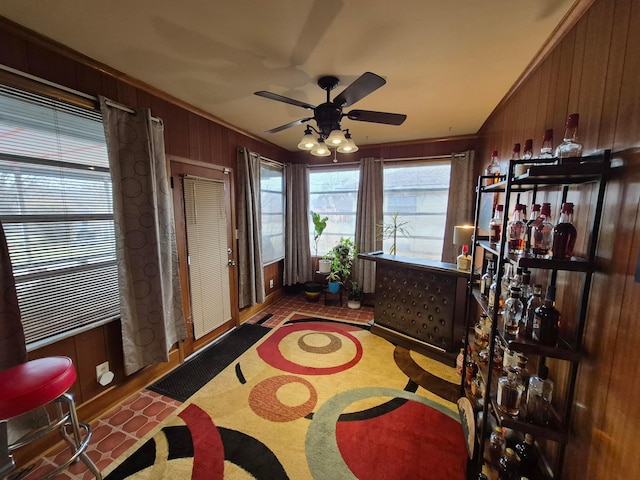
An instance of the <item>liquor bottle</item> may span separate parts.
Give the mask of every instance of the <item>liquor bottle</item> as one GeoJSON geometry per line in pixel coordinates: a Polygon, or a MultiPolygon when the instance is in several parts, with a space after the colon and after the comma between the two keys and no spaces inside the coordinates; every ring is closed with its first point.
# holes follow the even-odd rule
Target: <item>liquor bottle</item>
{"type": "Polygon", "coordinates": [[[499,313],[502,314],[503,310],[504,303],[510,294],[510,288],[512,280],[512,265],[509,263],[505,263],[503,269],[503,275],[501,281],[501,289],[500,294],[498,298],[499,304],[499,313]]]}
{"type": "Polygon", "coordinates": [[[555,286],[549,284],[543,304],[535,310],[532,337],[543,345],[555,347],[558,341],[561,317],[560,313],[555,307],[555,286]]]}
{"type": "Polygon", "coordinates": [[[550,416],[550,409],[553,391],[553,382],[548,377],[548,367],[542,364],[538,375],[531,376],[529,380],[529,385],[527,391],[527,397],[526,401],[527,407],[525,418],[529,422],[541,425],[545,425],[549,422],[550,416]]]}
{"type": "Polygon", "coordinates": [[[461,253],[456,259],[457,269],[466,272],[470,272],[471,268],[471,263],[472,257],[468,253],[468,249],[469,249],[468,245],[463,245],[461,253]]]}
{"type": "Polygon", "coordinates": [[[522,441],[515,445],[514,449],[520,460],[520,468],[519,473],[523,476],[531,477],[534,475],[537,463],[537,457],[534,445],[534,438],[530,433],[526,433],[523,441],[522,441]]]}
{"type": "Polygon", "coordinates": [[[493,279],[494,271],[494,262],[491,258],[487,263],[487,268],[485,274],[481,277],[480,288],[480,293],[483,298],[488,298],[489,293],[489,289],[491,285],[493,279]]]}
{"type": "Polygon", "coordinates": [[[524,150],[522,155],[522,159],[525,160],[530,160],[533,156],[533,139],[527,139],[525,142],[524,146],[524,150]]]}
{"type": "Polygon", "coordinates": [[[524,242],[526,231],[526,222],[522,219],[523,205],[516,202],[512,218],[507,225],[508,250],[510,254],[522,254],[524,251],[524,242]]]}
{"type": "Polygon", "coordinates": [[[498,150],[492,152],[491,156],[490,161],[485,170],[485,176],[495,177],[488,180],[488,185],[499,182],[500,168],[500,163],[498,159],[498,150]]]}
{"type": "Polygon", "coordinates": [[[511,288],[510,297],[505,301],[503,314],[505,334],[515,336],[519,334],[519,329],[524,307],[520,298],[520,287],[512,286],[511,288]]]}
{"type": "MultiPolygon", "coordinates": [[[[519,143],[515,143],[512,149],[512,155],[510,160],[515,161],[517,161],[521,159],[520,153],[521,151],[521,144],[519,143]]],[[[519,164],[514,164],[513,169],[514,167],[514,169],[512,173],[516,176],[520,175],[519,174],[517,169],[518,169],[519,164]]]]}
{"type": "Polygon", "coordinates": [[[498,380],[497,401],[497,408],[503,413],[510,416],[519,416],[521,404],[523,398],[524,386],[521,381],[520,375],[517,367],[511,367],[507,376],[500,377],[498,380]]]}
{"type": "Polygon", "coordinates": [[[482,348],[486,348],[489,342],[491,330],[491,321],[485,313],[482,313],[479,319],[474,328],[474,342],[478,347],[482,348]]]}
{"type": "Polygon", "coordinates": [[[491,246],[495,247],[496,245],[500,243],[501,238],[503,218],[502,219],[504,206],[500,204],[496,205],[494,215],[490,221],[489,226],[489,239],[491,246]]]}
{"type": "Polygon", "coordinates": [[[544,133],[542,144],[539,157],[541,159],[548,159],[553,158],[553,129],[547,129],[544,133]]]}
{"type": "Polygon", "coordinates": [[[532,295],[531,278],[531,271],[525,268],[522,273],[522,282],[520,286],[521,290],[520,298],[525,308],[529,300],[532,295]]]}
{"type": "Polygon", "coordinates": [[[551,222],[551,207],[550,203],[543,203],[539,217],[532,226],[533,241],[532,252],[535,257],[540,258],[550,258],[552,253],[552,246],[554,225],[551,222]]]}
{"type": "Polygon", "coordinates": [[[523,328],[521,326],[521,332],[524,332],[524,337],[527,339],[532,339],[533,328],[535,315],[535,310],[539,307],[543,305],[542,294],[542,285],[536,283],[533,287],[533,293],[527,304],[526,310],[523,316],[524,325],[523,328]]]}
{"type": "Polygon", "coordinates": [[[489,457],[490,461],[494,466],[498,467],[500,460],[505,453],[506,445],[506,441],[504,433],[503,428],[499,426],[495,426],[493,431],[491,433],[489,441],[489,457]]]}
{"type": "Polygon", "coordinates": [[[525,397],[528,388],[530,377],[530,373],[527,367],[528,362],[528,358],[522,354],[518,354],[517,359],[517,364],[520,374],[521,380],[525,388],[525,397]]]}
{"type": "Polygon", "coordinates": [[[520,458],[512,448],[506,448],[505,453],[500,460],[499,465],[499,473],[498,480],[520,480],[519,472],[520,464],[520,458]]]}
{"type": "Polygon", "coordinates": [[[464,348],[460,348],[460,351],[456,358],[456,370],[458,375],[462,376],[462,372],[464,363],[464,348]]]}
{"type": "Polygon", "coordinates": [[[560,163],[577,163],[582,155],[583,145],[578,140],[578,132],[579,114],[575,113],[570,115],[567,120],[566,127],[562,143],[559,144],[555,150],[555,157],[562,159],[560,163]]]}
{"type": "Polygon", "coordinates": [[[489,313],[493,316],[494,310],[496,308],[496,304],[499,302],[497,292],[497,273],[493,275],[492,282],[490,286],[488,298],[488,309],[489,313]]]}
{"type": "Polygon", "coordinates": [[[560,218],[558,224],[552,229],[552,258],[557,259],[569,259],[572,257],[577,233],[575,228],[572,223],[573,209],[573,203],[564,203],[562,206],[560,218]]]}
{"type": "Polygon", "coordinates": [[[532,230],[537,221],[540,214],[541,208],[540,204],[532,204],[531,209],[530,216],[527,222],[527,225],[525,237],[525,252],[528,256],[532,254],[533,240],[533,234],[532,230]]]}

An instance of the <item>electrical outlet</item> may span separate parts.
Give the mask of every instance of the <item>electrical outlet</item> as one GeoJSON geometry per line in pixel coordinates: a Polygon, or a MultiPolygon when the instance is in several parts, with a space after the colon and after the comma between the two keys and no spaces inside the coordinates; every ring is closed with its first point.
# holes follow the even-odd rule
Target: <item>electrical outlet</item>
{"type": "Polygon", "coordinates": [[[107,361],[97,366],[96,367],[96,377],[98,381],[103,374],[109,371],[109,362],[107,361]]]}
{"type": "Polygon", "coordinates": [[[274,281],[275,280],[271,279],[269,281],[269,287],[270,289],[274,288],[274,281]]]}

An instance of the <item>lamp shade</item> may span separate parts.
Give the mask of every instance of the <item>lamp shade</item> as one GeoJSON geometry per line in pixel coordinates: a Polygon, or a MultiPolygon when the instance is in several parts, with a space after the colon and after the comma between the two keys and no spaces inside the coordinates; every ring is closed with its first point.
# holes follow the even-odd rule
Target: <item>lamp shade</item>
{"type": "Polygon", "coordinates": [[[471,225],[464,225],[460,226],[454,226],[453,244],[457,245],[471,245],[473,231],[474,227],[471,225]]]}
{"type": "Polygon", "coordinates": [[[331,152],[322,139],[318,139],[317,146],[313,148],[310,152],[312,155],[317,156],[323,157],[330,156],[331,152]]]}
{"type": "Polygon", "coordinates": [[[300,141],[298,145],[298,149],[309,151],[313,149],[313,148],[317,146],[317,141],[315,137],[310,133],[309,134],[305,134],[300,141]]]}
{"type": "Polygon", "coordinates": [[[345,134],[339,129],[333,129],[330,133],[326,140],[326,144],[333,147],[336,147],[346,142],[345,134]]]}
{"type": "Polygon", "coordinates": [[[355,152],[359,149],[358,148],[349,135],[346,138],[346,142],[340,145],[336,150],[340,153],[351,153],[355,152]]]}

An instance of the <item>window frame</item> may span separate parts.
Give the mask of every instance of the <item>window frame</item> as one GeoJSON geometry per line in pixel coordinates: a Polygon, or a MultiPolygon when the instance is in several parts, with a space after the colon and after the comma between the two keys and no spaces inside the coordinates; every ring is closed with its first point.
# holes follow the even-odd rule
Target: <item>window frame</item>
{"type": "Polygon", "coordinates": [[[285,211],[285,202],[286,198],[285,191],[285,174],[284,165],[274,161],[260,157],[261,185],[260,184],[261,201],[261,243],[263,260],[262,263],[263,267],[282,261],[285,257],[285,253],[284,238],[286,230],[285,227],[286,216],[285,211]],[[263,206],[263,192],[264,192],[262,180],[263,175],[262,174],[263,168],[276,172],[279,171],[281,175],[281,190],[267,190],[265,191],[271,194],[280,194],[281,198],[281,215],[282,219],[281,224],[282,240],[282,254],[267,260],[264,259],[265,250],[264,245],[265,238],[264,223],[264,218],[265,214],[263,206]]]}

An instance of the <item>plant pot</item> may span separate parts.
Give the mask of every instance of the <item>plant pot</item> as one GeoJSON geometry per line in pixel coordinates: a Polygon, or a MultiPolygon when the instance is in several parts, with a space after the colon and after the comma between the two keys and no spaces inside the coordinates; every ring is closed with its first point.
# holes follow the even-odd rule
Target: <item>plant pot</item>
{"type": "Polygon", "coordinates": [[[348,300],[347,303],[348,308],[354,309],[358,309],[361,308],[361,301],[359,300],[348,300]]]}
{"type": "Polygon", "coordinates": [[[323,289],[323,285],[319,283],[313,282],[308,282],[304,284],[304,291],[307,301],[312,302],[317,302],[323,289]]]}
{"type": "Polygon", "coordinates": [[[339,292],[340,288],[340,283],[338,282],[328,282],[327,287],[329,292],[331,293],[335,293],[339,292]]]}
{"type": "Polygon", "coordinates": [[[331,260],[321,259],[320,258],[318,269],[319,269],[319,273],[326,274],[330,273],[331,264],[331,260]]]}

